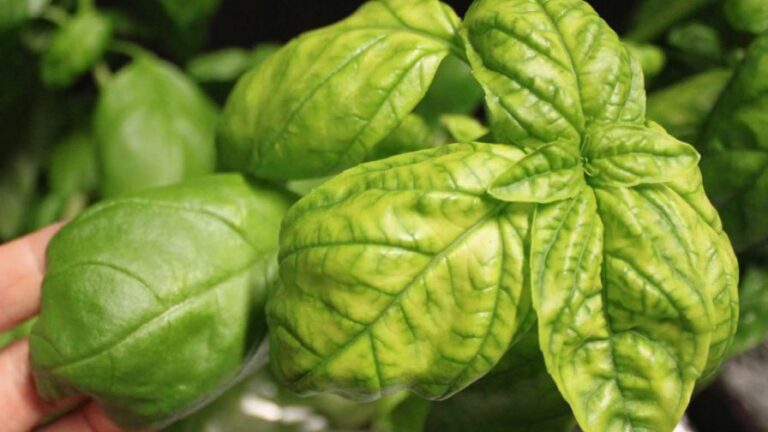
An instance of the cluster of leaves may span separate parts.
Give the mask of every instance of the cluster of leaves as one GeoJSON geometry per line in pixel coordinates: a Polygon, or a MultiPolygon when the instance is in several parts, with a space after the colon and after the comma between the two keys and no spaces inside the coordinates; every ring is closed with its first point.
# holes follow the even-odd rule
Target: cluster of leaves
{"type": "Polygon", "coordinates": [[[694,144],[702,155],[701,168],[706,190],[721,215],[725,229],[736,250],[742,273],[740,291],[741,315],[738,333],[731,352],[737,354],[762,343],[768,336],[768,276],[768,147],[768,41],[768,4],[760,1],[740,0],[712,1],[679,0],[664,4],[647,0],[637,15],[637,24],[628,36],[637,41],[652,41],[664,50],[669,62],[656,80],[649,84],[648,117],[664,126],[671,134],[682,140],[694,144]],[[649,26],[639,24],[651,14],[666,17],[649,26]],[[663,9],[677,11],[673,18],[657,12],[663,9]]]}
{"type": "Polygon", "coordinates": [[[91,2],[0,1],[0,49],[14,54],[0,66],[3,86],[23,70],[31,72],[0,95],[0,112],[19,126],[2,131],[0,238],[9,239],[58,219],[76,217],[50,243],[41,314],[31,329],[31,358],[39,392],[48,399],[83,393],[98,400],[115,420],[128,427],[154,426],[186,431],[212,426],[236,430],[243,410],[262,419],[258,430],[341,430],[366,426],[378,431],[568,431],[576,422],[584,431],[674,430],[698,382],[713,375],[726,357],[761,340],[766,328],[766,275],[758,261],[767,254],[768,152],[763,125],[768,39],[751,36],[766,30],[765,9],[755,0],[646,0],[623,42],[584,0],[476,0],[463,19],[439,0],[372,0],[341,22],[300,35],[288,43],[199,54],[200,34],[218,1],[147,0],[122,8],[98,7],[91,2]],[[707,193],[720,211],[747,273],[742,288],[742,334],[733,342],[739,320],[738,269],[733,249],[707,193]],[[303,394],[331,393],[366,402],[358,405],[326,394],[300,401],[286,394],[284,388],[303,394]],[[264,370],[267,333],[271,375],[264,370]],[[140,45],[158,47],[166,61],[140,45]]]}

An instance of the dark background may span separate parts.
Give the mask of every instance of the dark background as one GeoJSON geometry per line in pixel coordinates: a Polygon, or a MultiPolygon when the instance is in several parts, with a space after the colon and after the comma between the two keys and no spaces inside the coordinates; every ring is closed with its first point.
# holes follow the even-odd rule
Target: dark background
{"type": "MultiPolygon", "coordinates": [[[[248,46],[265,41],[284,42],[301,32],[335,22],[347,16],[362,4],[364,0],[288,0],[276,1],[254,0],[224,0],[214,19],[209,35],[209,49],[230,46],[248,46]]],[[[593,0],[589,2],[606,21],[619,33],[625,29],[632,11],[640,0],[593,0]]],[[[472,0],[449,0],[445,2],[453,6],[457,13],[462,17],[472,0]]]]}

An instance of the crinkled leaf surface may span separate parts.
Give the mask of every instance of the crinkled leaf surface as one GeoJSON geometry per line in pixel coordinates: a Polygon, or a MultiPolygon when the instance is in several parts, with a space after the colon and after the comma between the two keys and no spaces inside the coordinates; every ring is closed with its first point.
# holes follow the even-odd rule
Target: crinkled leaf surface
{"type": "Polygon", "coordinates": [[[637,60],[640,65],[646,80],[653,78],[663,70],[666,64],[666,55],[663,49],[655,45],[643,43],[639,43],[630,41],[625,41],[623,42],[629,51],[630,54],[637,60]]]}
{"type": "Polygon", "coordinates": [[[268,287],[274,282],[279,222],[289,203],[282,195],[249,184],[238,175],[223,175],[191,180],[185,183],[102,202],[71,222],[52,241],[47,252],[48,266],[43,287],[41,314],[31,334],[31,359],[38,391],[47,400],[79,393],[97,400],[115,420],[126,426],[162,425],[199,406],[234,378],[265,332],[263,309],[268,287]]]}
{"type": "Polygon", "coordinates": [[[287,215],[281,236],[281,286],[268,305],[274,361],[278,374],[299,391],[332,391],[356,397],[373,397],[406,388],[426,398],[445,398],[488,372],[533,321],[528,298],[538,318],[539,343],[547,369],[584,431],[673,430],[687,405],[696,381],[717,369],[735,332],[738,312],[736,262],[717,215],[703,191],[697,152],[646,119],[642,71],[610,28],[581,0],[476,0],[468,13],[461,31],[473,73],[485,91],[493,135],[501,144],[461,144],[400,156],[351,169],[305,196],[287,215]]]}
{"type": "Polygon", "coordinates": [[[442,60],[455,48],[458,19],[450,8],[436,0],[380,0],[367,3],[349,18],[334,25],[302,35],[285,46],[259,66],[242,77],[230,96],[224,111],[219,139],[220,158],[226,167],[247,171],[259,177],[284,180],[326,176],[358,163],[412,111],[424,96],[442,60]]]}
{"type": "Polygon", "coordinates": [[[298,391],[330,391],[363,399],[407,387],[427,398],[442,398],[457,392],[492,368],[505,351],[531,311],[523,286],[527,275],[524,258],[530,214],[529,206],[495,201],[484,192],[494,178],[523,154],[508,146],[459,144],[404,155],[356,167],[315,189],[287,214],[281,238],[280,268],[282,284],[271,298],[268,309],[271,332],[271,352],[274,369],[298,391]]]}
{"type": "MultiPolygon", "coordinates": [[[[617,37],[586,3],[576,0],[477,0],[467,14],[464,33],[475,75],[485,89],[496,139],[534,149],[545,149],[557,140],[577,156],[586,184],[576,197],[564,192],[574,182],[558,187],[554,181],[538,202],[532,226],[530,259],[532,300],[537,313],[541,346],[548,368],[583,429],[590,431],[617,430],[672,430],[684,411],[697,378],[717,367],[734,332],[737,316],[737,265],[716,214],[703,193],[694,148],[671,137],[660,127],[646,122],[642,72],[617,37]]],[[[561,164],[552,164],[551,176],[557,175],[561,164]]]]}
{"type": "Polygon", "coordinates": [[[101,189],[102,196],[111,197],[148,188],[173,184],[184,179],[211,173],[215,167],[215,129],[218,115],[215,107],[191,81],[172,65],[152,56],[146,55],[138,58],[115,75],[102,92],[94,116],[94,131],[98,147],[99,162],[102,170],[101,189]]]}

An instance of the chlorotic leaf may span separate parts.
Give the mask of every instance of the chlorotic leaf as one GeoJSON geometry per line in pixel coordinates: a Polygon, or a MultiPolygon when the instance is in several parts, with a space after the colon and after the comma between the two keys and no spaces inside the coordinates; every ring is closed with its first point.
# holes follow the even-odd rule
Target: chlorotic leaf
{"type": "Polygon", "coordinates": [[[474,2],[465,19],[465,36],[468,47],[468,55],[476,77],[485,90],[494,136],[497,141],[514,143],[523,146],[537,146],[560,139],[570,139],[578,142],[588,123],[613,121],[638,122],[643,120],[645,103],[641,70],[617,37],[595,13],[587,3],[579,0],[542,1],[538,0],[479,0],[474,2]]]}
{"type": "Polygon", "coordinates": [[[488,193],[500,200],[511,202],[525,202],[546,203],[570,198],[578,194],[581,189],[585,184],[583,170],[578,155],[571,152],[560,141],[541,147],[525,157],[496,179],[488,193]]]}
{"type": "Polygon", "coordinates": [[[590,134],[590,139],[583,149],[583,154],[587,161],[585,167],[591,183],[614,186],[632,186],[640,184],[668,182],[682,176],[697,166],[700,157],[697,151],[690,145],[677,140],[664,131],[644,126],[618,124],[598,128],[590,134]]]}
{"type": "Polygon", "coordinates": [[[530,319],[530,306],[524,286],[527,272],[524,260],[530,208],[523,204],[508,204],[490,199],[485,191],[495,177],[523,154],[508,146],[456,144],[365,164],[345,172],[311,192],[292,208],[282,226],[280,261],[281,284],[268,303],[273,367],[282,379],[299,392],[328,391],[363,400],[407,388],[424,398],[439,399],[457,392],[490,370],[506,351],[514,336],[530,319]]]}
{"type": "Polygon", "coordinates": [[[395,129],[423,98],[442,60],[455,48],[458,19],[448,7],[436,0],[380,0],[367,3],[349,18],[334,25],[302,35],[286,45],[259,66],[242,77],[228,99],[224,112],[219,137],[220,159],[225,167],[246,171],[261,178],[285,180],[328,176],[364,160],[373,147],[395,129]]]}

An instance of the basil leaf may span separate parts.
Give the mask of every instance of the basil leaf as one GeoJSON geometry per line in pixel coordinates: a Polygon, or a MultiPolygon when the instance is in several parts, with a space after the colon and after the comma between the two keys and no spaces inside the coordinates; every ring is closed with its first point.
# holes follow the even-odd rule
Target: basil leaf
{"type": "Polygon", "coordinates": [[[6,32],[14,30],[28,20],[40,15],[51,0],[0,0],[0,36],[3,36],[6,32]]]}
{"type": "Polygon", "coordinates": [[[683,175],[697,166],[700,157],[697,151],[690,145],[677,140],[663,131],[644,126],[619,124],[596,129],[582,151],[587,161],[586,168],[590,183],[613,186],[634,186],[640,184],[667,182],[683,175]]]}
{"type": "Polygon", "coordinates": [[[538,336],[535,331],[531,331],[512,347],[489,374],[460,393],[445,401],[432,404],[431,410],[424,430],[428,432],[462,432],[472,430],[480,430],[490,432],[569,432],[573,430],[574,420],[568,405],[563,399],[547,371],[538,344],[538,336]]]}
{"type": "Polygon", "coordinates": [[[763,0],[726,0],[724,6],[725,15],[732,26],[737,29],[757,34],[761,33],[768,30],[768,7],[763,0]]]}
{"type": "Polygon", "coordinates": [[[127,427],[162,426],[198,407],[231,383],[266,332],[262,312],[267,292],[275,276],[278,225],[289,203],[279,194],[248,184],[238,175],[223,175],[192,180],[185,183],[103,202],[84,213],[55,236],[48,249],[48,267],[43,286],[41,313],[30,337],[31,361],[39,393],[49,401],[73,394],[85,395],[98,401],[114,420],[127,427]]]}
{"type": "Polygon", "coordinates": [[[653,78],[661,72],[666,64],[666,55],[662,48],[651,44],[647,44],[628,41],[624,41],[624,45],[626,46],[630,53],[637,61],[639,63],[644,75],[647,80],[653,78]]]}
{"type": "Polygon", "coordinates": [[[277,45],[267,44],[260,44],[251,51],[239,48],[228,48],[203,54],[194,58],[187,64],[186,71],[188,75],[198,82],[204,83],[211,82],[229,82],[237,80],[241,75],[250,69],[257,66],[265,60],[279,48],[277,45]]]}
{"type": "Polygon", "coordinates": [[[763,36],[752,44],[706,120],[699,138],[699,144],[704,157],[702,167],[707,187],[712,191],[713,199],[723,214],[726,230],[732,237],[737,250],[742,251],[760,246],[768,240],[768,228],[766,214],[768,207],[768,137],[768,82],[764,77],[768,75],[768,37],[763,36]]]}
{"type": "Polygon", "coordinates": [[[465,36],[468,47],[468,56],[477,79],[484,87],[495,140],[529,147],[535,147],[560,139],[579,142],[588,123],[617,121],[638,122],[643,121],[645,100],[642,73],[618,38],[594,12],[586,2],[573,0],[541,1],[478,0],[474,2],[465,19],[465,36]]]}
{"type": "Polygon", "coordinates": [[[86,72],[102,57],[112,37],[112,26],[109,19],[92,9],[89,9],[78,13],[53,34],[50,44],[44,53],[41,60],[41,74],[43,82],[48,86],[54,88],[66,87],[72,84],[78,76],[86,72]]]}
{"type": "Polygon", "coordinates": [[[368,156],[368,160],[376,160],[412,151],[416,151],[431,147],[435,144],[434,133],[432,129],[421,116],[412,113],[407,115],[399,125],[386,137],[378,143],[375,146],[368,156]]]}
{"type": "Polygon", "coordinates": [[[496,179],[489,192],[494,197],[504,201],[515,202],[528,202],[545,203],[557,201],[569,198],[578,194],[585,184],[582,166],[577,155],[569,151],[567,147],[561,142],[557,142],[542,147],[525,157],[496,179]]]}
{"type": "Polygon", "coordinates": [[[728,355],[735,356],[756,347],[768,338],[768,272],[764,267],[752,266],[747,269],[740,287],[740,310],[739,327],[728,355]]]}
{"type": "Polygon", "coordinates": [[[701,9],[715,2],[715,0],[645,0],[640,4],[632,18],[629,30],[627,34],[627,38],[638,42],[644,42],[653,40],[664,34],[670,27],[679,22],[692,15],[701,9]]]}
{"type": "Polygon", "coordinates": [[[527,326],[531,311],[524,284],[527,272],[524,259],[530,207],[492,201],[485,192],[494,178],[523,155],[509,146],[456,144],[364,164],[345,172],[311,192],[287,213],[281,237],[280,267],[281,285],[271,296],[268,306],[271,340],[271,359],[274,369],[295,391],[329,391],[356,398],[369,398],[408,388],[424,398],[443,398],[457,392],[490,370],[506,351],[516,333],[527,326]],[[324,332],[317,332],[318,323],[331,323],[324,332]]]}
{"type": "Polygon", "coordinates": [[[153,187],[173,184],[184,179],[211,173],[215,167],[215,148],[214,139],[217,116],[215,107],[192,82],[172,65],[154,57],[146,55],[140,57],[117,73],[103,90],[94,115],[94,131],[98,147],[99,163],[102,169],[101,192],[104,197],[111,197],[153,187]]]}
{"type": "Polygon", "coordinates": [[[414,111],[431,121],[437,120],[440,116],[453,114],[464,115],[470,115],[478,109],[483,99],[483,90],[473,76],[472,71],[466,63],[454,55],[446,57],[438,69],[433,82],[426,94],[414,111]]]}
{"type": "Polygon", "coordinates": [[[489,134],[489,129],[475,118],[463,115],[451,114],[440,115],[439,122],[445,128],[452,139],[456,142],[463,142],[468,143],[479,140],[489,134]]]}
{"type": "Polygon", "coordinates": [[[328,176],[364,160],[374,146],[393,131],[424,96],[441,62],[455,47],[455,34],[458,19],[449,8],[436,0],[381,0],[367,3],[349,18],[334,25],[302,35],[285,46],[259,66],[241,78],[227,101],[220,130],[219,145],[221,160],[225,167],[245,171],[262,178],[284,180],[328,176]]]}
{"type": "Polygon", "coordinates": [[[647,101],[647,114],[648,118],[658,123],[666,129],[670,134],[683,141],[695,143],[702,126],[724,88],[731,77],[732,72],[725,69],[715,69],[701,74],[694,75],[679,82],[650,94],[647,101]]]}
{"type": "Polygon", "coordinates": [[[588,430],[635,429],[670,430],[674,428],[688,403],[694,385],[705,366],[711,337],[710,330],[713,305],[710,299],[701,293],[701,283],[687,250],[691,250],[693,241],[682,233],[670,237],[676,225],[655,200],[663,199],[660,193],[597,189],[594,193],[588,189],[572,200],[538,207],[534,227],[538,235],[532,243],[532,297],[539,319],[540,341],[550,371],[583,427],[588,430]],[[589,319],[574,332],[570,326],[589,319]],[[602,407],[597,413],[589,408],[597,405],[602,407]]]}

